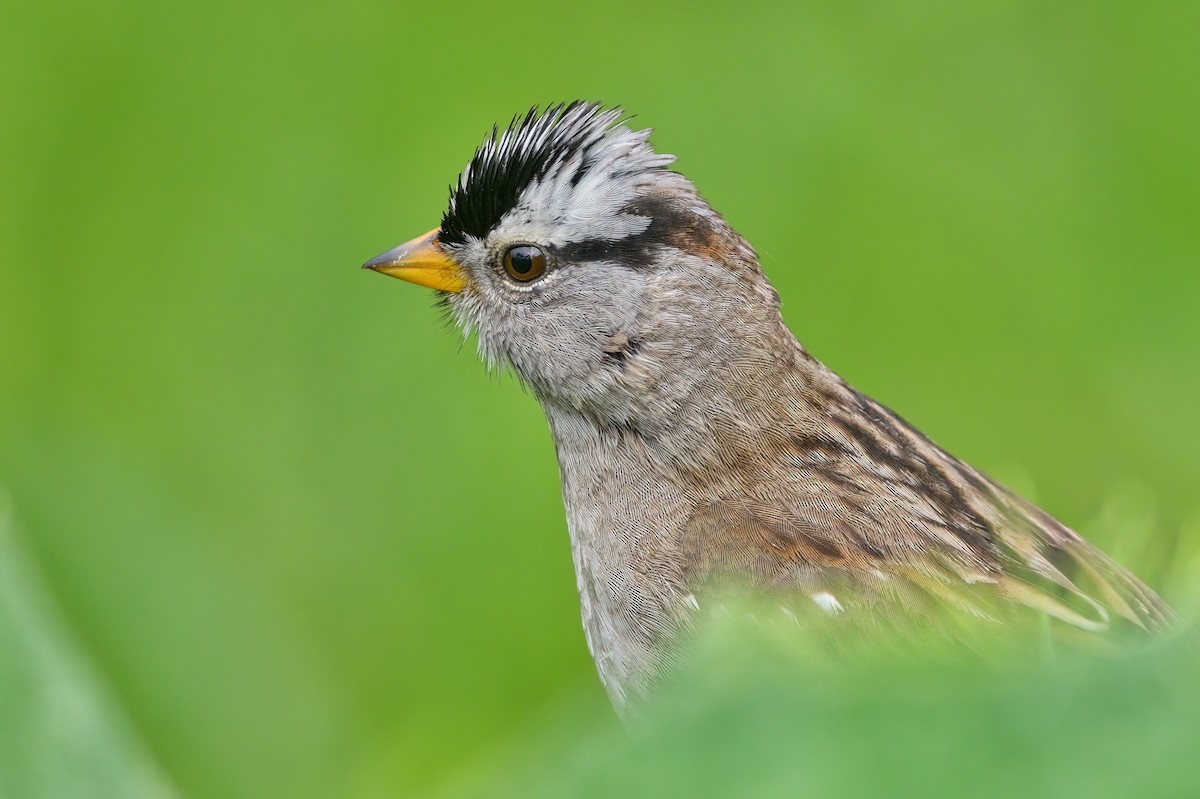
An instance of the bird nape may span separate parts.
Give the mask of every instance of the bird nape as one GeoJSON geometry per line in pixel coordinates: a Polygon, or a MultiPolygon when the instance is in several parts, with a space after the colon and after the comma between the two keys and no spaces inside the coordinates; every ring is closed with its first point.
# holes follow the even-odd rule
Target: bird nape
{"type": "Polygon", "coordinates": [[[730,590],[765,597],[777,608],[815,608],[831,622],[860,618],[902,629],[954,610],[1006,627],[1026,616],[1048,617],[1062,627],[1099,633],[1121,626],[1148,631],[1166,625],[1171,613],[1155,592],[1050,515],[949,454],[884,406],[851,387],[803,348],[780,318],[779,299],[749,245],[649,143],[649,131],[628,128],[620,110],[575,101],[529,112],[484,140],[454,185],[439,228],[368,262],[365,267],[435,289],[461,329],[477,334],[481,356],[491,364],[506,364],[530,387],[545,413],[556,445],[586,638],[602,681],[619,711],[653,692],[680,637],[702,614],[727,605],[730,590]]]}

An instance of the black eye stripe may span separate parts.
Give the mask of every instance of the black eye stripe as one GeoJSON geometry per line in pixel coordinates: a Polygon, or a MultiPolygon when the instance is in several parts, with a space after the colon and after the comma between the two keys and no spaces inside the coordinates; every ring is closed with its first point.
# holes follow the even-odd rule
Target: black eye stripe
{"type": "Polygon", "coordinates": [[[565,261],[579,263],[598,261],[606,261],[615,262],[636,269],[650,269],[656,263],[654,245],[659,242],[651,242],[639,235],[616,241],[597,239],[570,243],[561,248],[561,256],[565,261]]]}
{"type": "Polygon", "coordinates": [[[649,219],[647,227],[641,232],[616,240],[593,239],[568,243],[559,252],[563,260],[571,262],[612,261],[636,269],[651,269],[658,263],[658,252],[663,246],[690,252],[710,246],[717,231],[713,224],[685,205],[664,197],[651,196],[638,199],[621,209],[621,213],[649,219]]]}

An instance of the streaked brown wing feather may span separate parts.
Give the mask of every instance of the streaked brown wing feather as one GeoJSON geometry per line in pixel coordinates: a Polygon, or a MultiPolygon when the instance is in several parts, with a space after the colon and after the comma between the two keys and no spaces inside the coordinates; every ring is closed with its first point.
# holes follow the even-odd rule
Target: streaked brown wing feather
{"type": "Polygon", "coordinates": [[[997,535],[1008,557],[1006,572],[1002,587],[1012,599],[1043,610],[1058,618],[1084,628],[1104,630],[1114,615],[1144,629],[1163,627],[1173,618],[1170,609],[1154,592],[1105,554],[1041,509],[1001,488],[1010,506],[997,535]],[[1073,615],[1081,614],[1086,623],[1073,615]]]}
{"type": "Polygon", "coordinates": [[[694,515],[681,543],[685,583],[704,605],[705,597],[732,587],[775,596],[805,597],[819,603],[822,597],[832,597],[840,607],[879,611],[893,617],[935,617],[945,608],[996,621],[1008,620],[1023,606],[1095,633],[1108,629],[1114,617],[1122,617],[1142,629],[1165,626],[1171,613],[1158,597],[1124,569],[1075,534],[1054,542],[1025,530],[1001,534],[992,561],[966,554],[934,533],[920,538],[921,544],[886,551],[862,549],[860,536],[841,519],[790,516],[743,501],[712,503],[694,515]]]}
{"type": "MultiPolygon", "coordinates": [[[[713,501],[696,509],[679,542],[685,580],[699,593],[721,581],[747,585],[757,591],[833,596],[841,606],[864,606],[921,617],[948,605],[985,618],[1006,618],[1024,606],[1085,630],[1102,631],[1117,617],[1143,628],[1163,627],[1171,616],[1166,604],[1136,578],[1053,517],[948,454],[893,413],[831,375],[828,385],[796,387],[803,393],[817,393],[825,414],[804,430],[781,430],[769,467],[744,472],[713,501]]],[[[744,463],[764,463],[758,453],[744,463]]]]}

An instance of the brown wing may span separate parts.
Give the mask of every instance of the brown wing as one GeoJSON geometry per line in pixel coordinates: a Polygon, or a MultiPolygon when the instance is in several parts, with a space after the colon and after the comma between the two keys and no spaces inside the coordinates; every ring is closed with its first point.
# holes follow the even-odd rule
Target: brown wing
{"type": "Polygon", "coordinates": [[[935,616],[942,607],[950,607],[984,619],[1006,620],[1017,606],[1029,607],[1087,631],[1104,632],[1117,616],[1145,629],[1166,625],[1171,612],[1154,593],[1114,561],[1067,529],[1055,542],[1026,529],[1015,519],[1013,529],[998,532],[996,545],[985,553],[965,549],[933,531],[907,531],[910,545],[881,550],[868,542],[846,517],[795,515],[740,500],[710,504],[692,517],[683,541],[684,580],[694,594],[704,595],[731,585],[773,595],[804,596],[827,611],[854,607],[880,611],[889,616],[935,616]]]}
{"type": "Polygon", "coordinates": [[[696,510],[679,542],[685,581],[698,596],[730,581],[769,593],[807,596],[827,610],[864,606],[888,615],[929,616],[947,605],[983,618],[1007,619],[1021,608],[1031,608],[1084,630],[1103,631],[1118,617],[1144,629],[1163,626],[1171,615],[1166,605],[1134,576],[1051,516],[950,456],[894,414],[839,381],[823,399],[827,415],[818,423],[780,438],[768,459],[752,459],[772,466],[742,473],[732,491],[696,510]]]}

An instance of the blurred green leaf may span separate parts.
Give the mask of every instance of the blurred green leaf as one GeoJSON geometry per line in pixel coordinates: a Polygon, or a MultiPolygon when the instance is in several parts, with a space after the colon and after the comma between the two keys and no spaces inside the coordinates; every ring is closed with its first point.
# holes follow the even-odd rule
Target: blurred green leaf
{"type": "Polygon", "coordinates": [[[177,795],[166,775],[153,759],[112,692],[55,605],[10,518],[7,497],[0,493],[0,784],[0,796],[27,799],[86,799],[90,797],[127,797],[131,799],[168,799],[177,795]]]}
{"type": "Polygon", "coordinates": [[[1200,648],[1194,631],[1115,655],[1064,649],[1057,658],[1016,658],[1000,649],[981,659],[930,640],[903,658],[866,642],[832,656],[823,636],[800,628],[746,628],[727,621],[707,633],[685,672],[656,708],[627,733],[580,727],[578,714],[547,720],[501,757],[495,757],[449,796],[592,797],[677,795],[699,797],[880,796],[911,797],[1181,797],[1194,795],[1197,785],[1193,764],[1200,753],[1200,648]]]}

